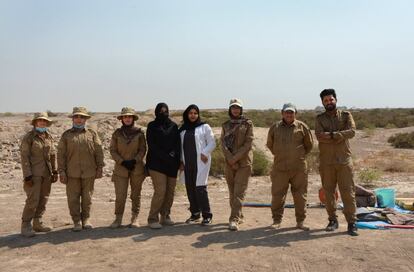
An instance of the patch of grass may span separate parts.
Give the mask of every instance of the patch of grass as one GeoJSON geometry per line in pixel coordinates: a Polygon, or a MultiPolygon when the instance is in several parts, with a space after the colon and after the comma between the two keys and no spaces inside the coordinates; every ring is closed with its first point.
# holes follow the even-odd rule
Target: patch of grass
{"type": "Polygon", "coordinates": [[[360,170],[358,174],[359,183],[364,186],[372,188],[374,185],[376,180],[378,180],[382,175],[382,174],[378,169],[372,168],[365,168],[360,170]]]}
{"type": "Polygon", "coordinates": [[[14,116],[14,114],[10,112],[5,112],[1,114],[3,117],[10,117],[14,116]]]}
{"type": "Polygon", "coordinates": [[[393,147],[398,148],[405,148],[414,149],[414,132],[410,132],[412,133],[399,133],[395,135],[390,137],[388,140],[388,142],[392,144],[393,147]]]}

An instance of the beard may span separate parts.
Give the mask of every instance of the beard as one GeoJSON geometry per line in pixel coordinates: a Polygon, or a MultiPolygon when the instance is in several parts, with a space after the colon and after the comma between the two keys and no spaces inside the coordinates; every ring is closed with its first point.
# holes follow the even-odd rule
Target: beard
{"type": "Polygon", "coordinates": [[[323,107],[327,110],[325,111],[334,111],[336,108],[336,104],[332,103],[328,104],[323,107]]]}

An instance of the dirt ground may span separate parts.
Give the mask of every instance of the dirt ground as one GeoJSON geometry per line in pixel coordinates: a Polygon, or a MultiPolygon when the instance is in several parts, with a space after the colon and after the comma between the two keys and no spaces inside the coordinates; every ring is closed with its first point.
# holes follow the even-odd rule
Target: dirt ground
{"type": "MultiPolygon", "coordinates": [[[[226,181],[218,178],[209,178],[209,193],[214,217],[212,226],[187,225],[183,223],[189,216],[188,203],[183,185],[178,185],[172,214],[175,225],[158,230],[151,230],[145,226],[152,192],[151,180],[147,177],[142,194],[142,211],[139,216],[140,228],[132,229],[125,227],[114,230],[107,228],[113,219],[114,201],[115,197],[110,175],[112,165],[108,157],[105,178],[96,181],[91,220],[96,228],[78,233],[71,232],[71,222],[67,205],[64,184],[54,183],[44,219],[55,228],[52,232],[38,235],[33,238],[24,238],[19,235],[21,215],[25,199],[22,183],[21,170],[18,165],[18,139],[28,127],[21,124],[27,117],[0,118],[1,127],[0,136],[1,145],[0,172],[0,271],[208,271],[414,271],[414,230],[360,230],[359,238],[346,235],[346,221],[339,210],[340,229],[330,234],[323,230],[328,221],[324,208],[309,208],[306,223],[311,229],[308,233],[294,229],[294,209],[286,209],[281,230],[274,230],[268,227],[272,223],[270,208],[244,208],[245,220],[238,232],[227,231],[229,210],[226,181]]],[[[400,153],[410,161],[414,155],[412,150],[393,150],[386,142],[387,136],[401,130],[377,130],[368,136],[363,132],[358,132],[356,139],[352,141],[357,165],[365,163],[379,163],[373,159],[389,161],[400,153]],[[379,157],[374,154],[387,154],[387,158],[379,157]]],[[[414,196],[414,172],[387,172],[382,175],[379,185],[396,188],[398,196],[414,196]]],[[[268,177],[251,177],[246,201],[270,202],[270,182],[268,177]]],[[[318,174],[310,174],[309,203],[318,203],[317,193],[320,186],[320,180],[318,174]]],[[[261,148],[267,129],[257,128],[255,145],[261,148]]],[[[124,222],[126,226],[130,216],[130,201],[128,201],[124,222]]],[[[61,133],[68,124],[62,121],[55,134],[61,133]]],[[[293,203],[290,194],[286,203],[293,203]]],[[[414,128],[406,128],[411,132],[414,128]]]]}

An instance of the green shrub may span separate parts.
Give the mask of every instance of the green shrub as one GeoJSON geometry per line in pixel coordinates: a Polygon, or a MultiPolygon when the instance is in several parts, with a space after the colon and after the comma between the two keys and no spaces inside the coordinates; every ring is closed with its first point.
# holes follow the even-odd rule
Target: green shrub
{"type": "Polygon", "coordinates": [[[390,137],[388,140],[388,142],[392,144],[393,147],[398,148],[405,148],[414,149],[414,132],[410,132],[412,133],[399,133],[395,135],[390,137]]]}
{"type": "Polygon", "coordinates": [[[380,178],[382,174],[379,170],[372,168],[364,168],[366,169],[362,169],[358,174],[358,177],[361,184],[366,186],[369,187],[373,187],[375,181],[379,179],[380,178]]]}
{"type": "Polygon", "coordinates": [[[261,176],[268,175],[270,170],[271,163],[263,151],[258,149],[254,149],[253,152],[253,173],[251,173],[255,176],[261,176]]]}
{"type": "Polygon", "coordinates": [[[57,117],[58,115],[58,114],[51,111],[52,110],[47,110],[47,113],[49,117],[57,117]]]}
{"type": "Polygon", "coordinates": [[[211,162],[210,175],[213,176],[217,177],[225,175],[224,174],[224,170],[226,162],[223,154],[221,148],[220,142],[217,138],[216,141],[216,147],[214,151],[212,152],[211,157],[211,162]]]}

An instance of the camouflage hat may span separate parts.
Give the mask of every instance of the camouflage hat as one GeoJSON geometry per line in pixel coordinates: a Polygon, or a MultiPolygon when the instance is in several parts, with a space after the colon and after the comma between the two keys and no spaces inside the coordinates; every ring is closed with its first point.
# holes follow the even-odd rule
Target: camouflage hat
{"type": "Polygon", "coordinates": [[[38,120],[43,119],[41,120],[46,120],[48,123],[47,127],[48,126],[50,126],[52,122],[52,121],[49,117],[47,112],[38,112],[36,113],[35,113],[31,123],[32,123],[33,127],[35,125],[35,121],[38,120]]]}
{"type": "Polygon", "coordinates": [[[84,107],[73,107],[73,111],[71,115],[69,115],[69,118],[73,118],[73,116],[78,115],[86,117],[87,119],[91,118],[91,116],[88,112],[88,110],[84,107]]]}
{"type": "Polygon", "coordinates": [[[241,99],[237,98],[234,98],[230,100],[229,107],[236,106],[237,106],[241,108],[243,107],[243,103],[241,99]]]}
{"type": "Polygon", "coordinates": [[[295,112],[296,113],[297,111],[296,106],[294,104],[290,103],[285,103],[287,104],[284,104],[282,108],[282,112],[289,111],[295,112]]]}
{"type": "Polygon", "coordinates": [[[123,116],[132,116],[134,119],[134,121],[138,120],[139,117],[138,116],[135,111],[132,107],[123,107],[121,111],[120,115],[117,116],[117,119],[120,120],[121,120],[123,116]]]}

